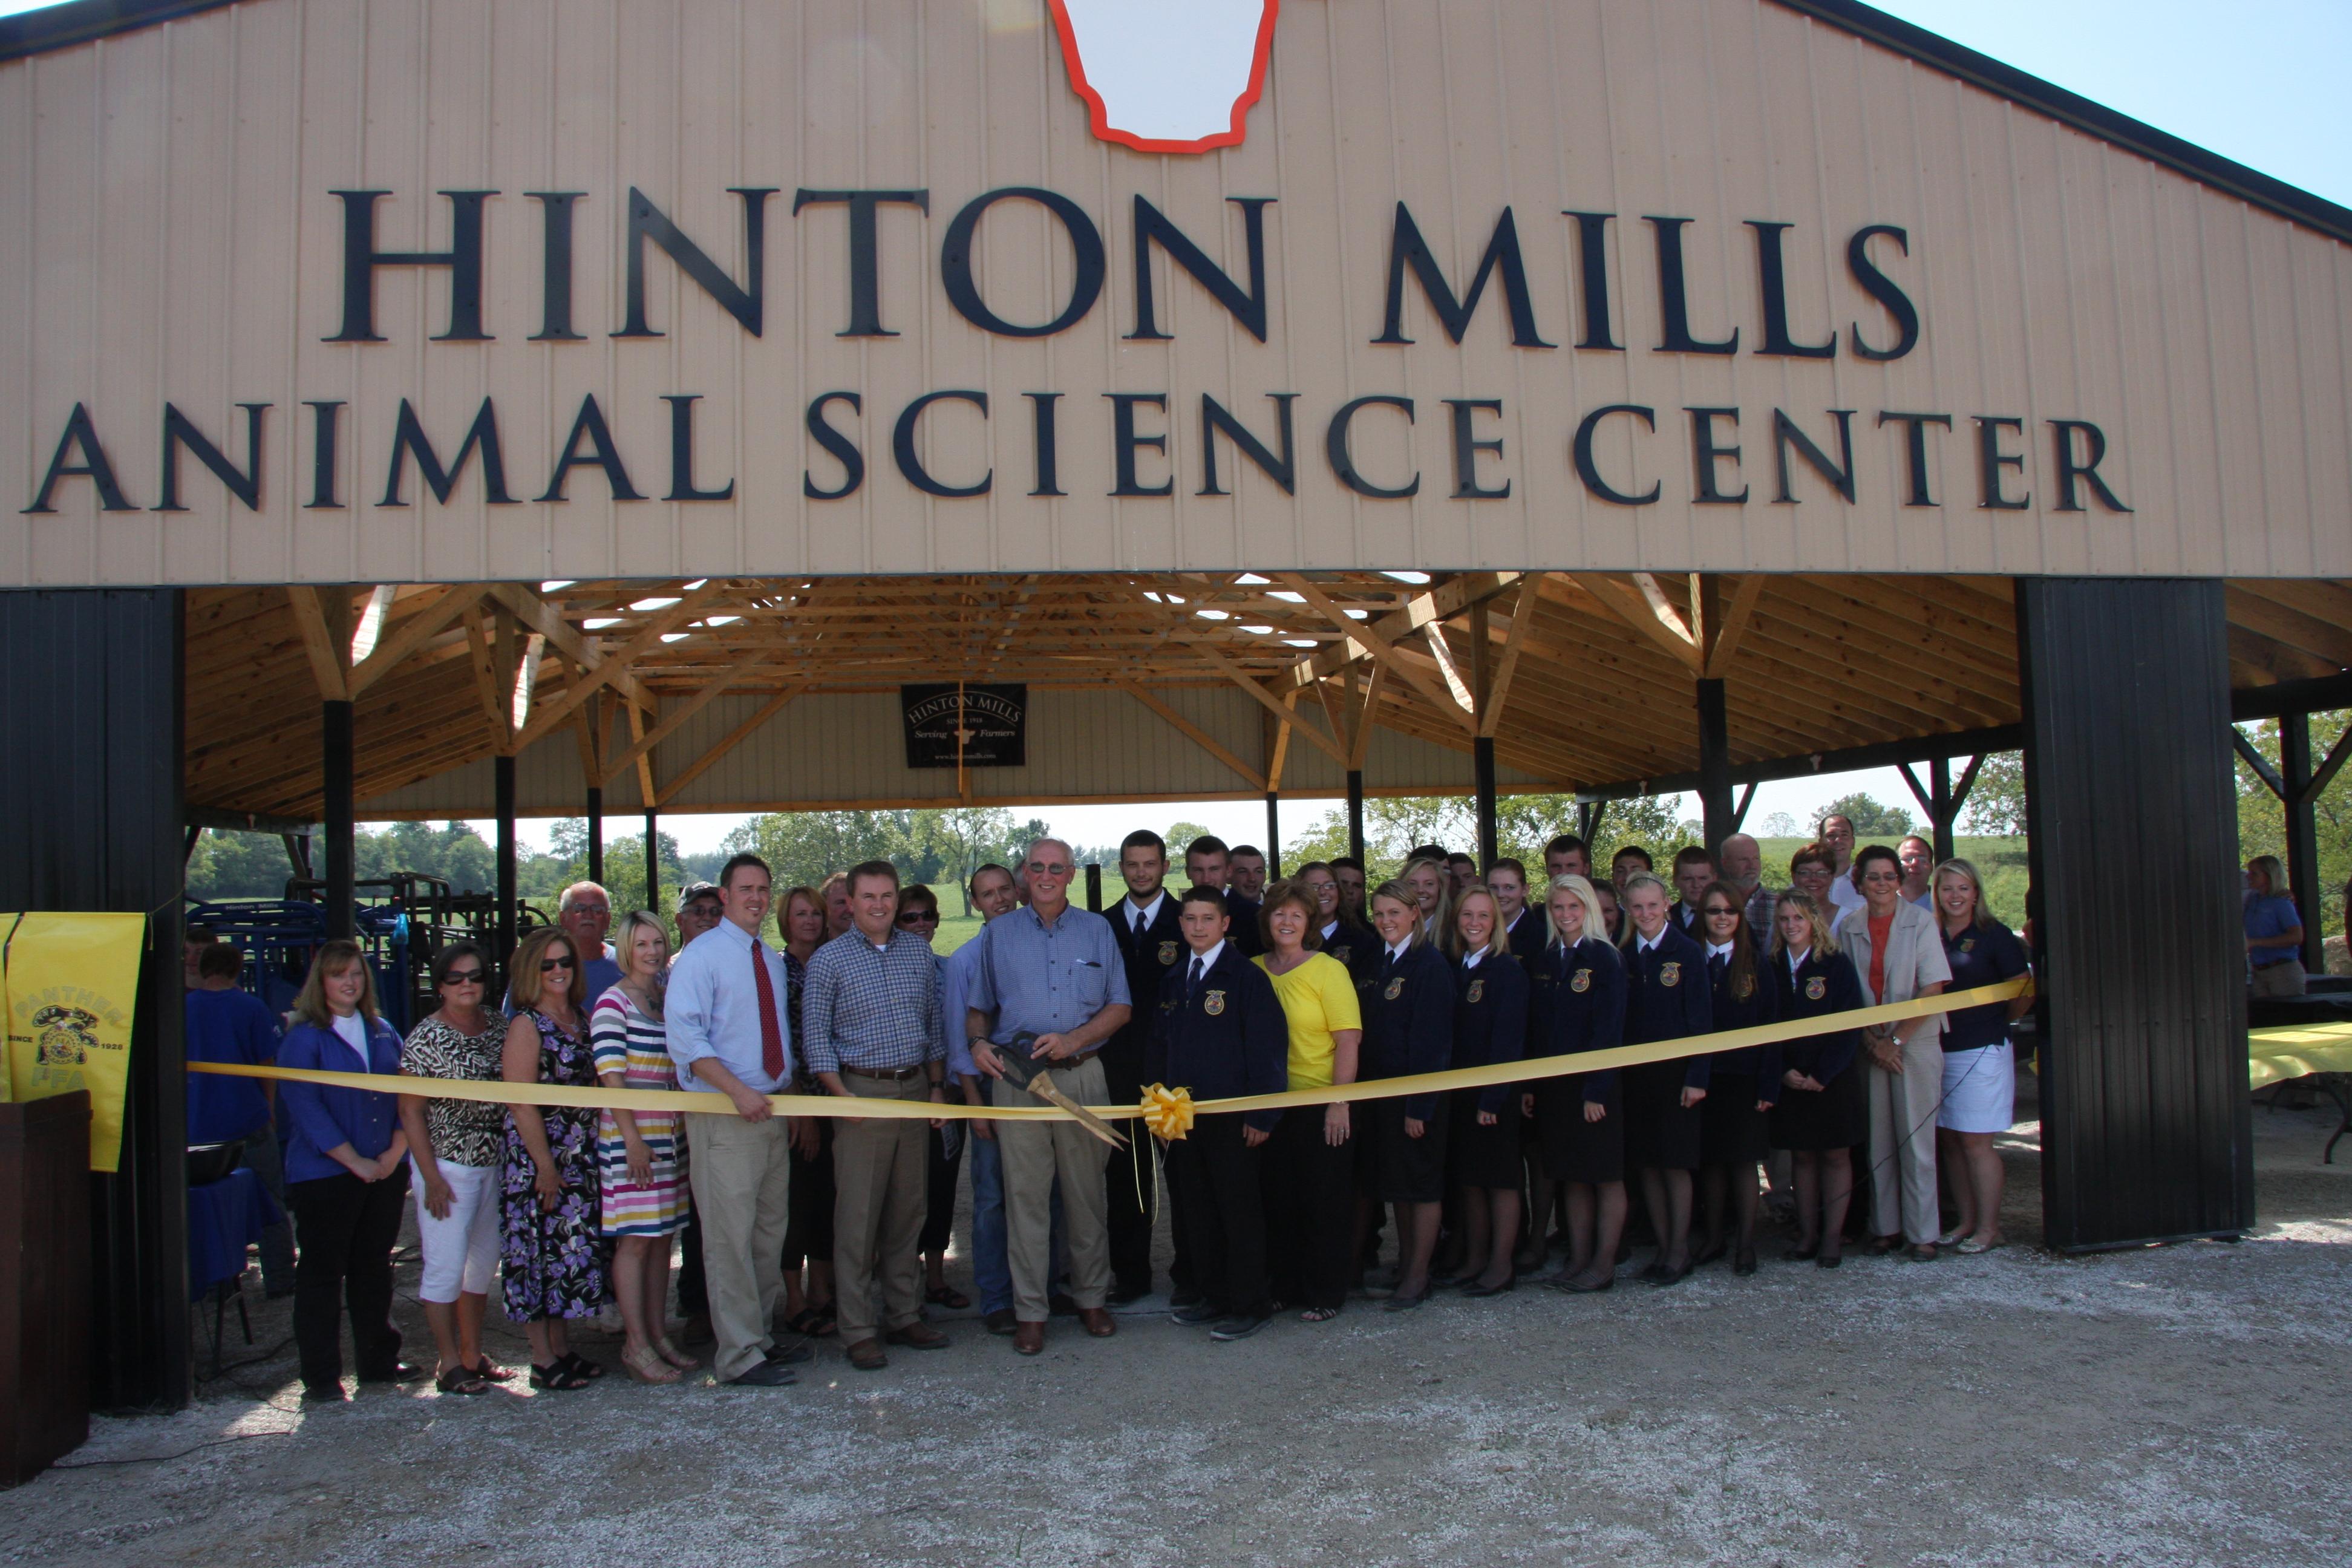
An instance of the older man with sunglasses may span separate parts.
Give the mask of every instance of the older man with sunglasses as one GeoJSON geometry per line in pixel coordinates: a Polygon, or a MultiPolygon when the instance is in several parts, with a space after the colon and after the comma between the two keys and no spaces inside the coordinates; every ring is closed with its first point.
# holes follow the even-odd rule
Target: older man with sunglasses
{"type": "MultiPolygon", "coordinates": [[[[1029,905],[990,922],[975,940],[983,949],[967,992],[967,1025],[973,1064],[990,1079],[992,1104],[1032,1107],[1037,1100],[1005,1077],[1000,1056],[1023,1048],[1063,1093],[1080,1104],[1107,1102],[1107,1079],[1097,1052],[1131,1015],[1129,993],[1117,941],[1107,919],[1070,905],[1066,895],[1076,859],[1068,845],[1048,837],[1032,845],[1024,861],[1029,905]]],[[[1067,1231],[1072,1293],[1087,1332],[1100,1338],[1117,1331],[1104,1301],[1111,1283],[1104,1172],[1108,1147],[1075,1121],[1006,1121],[998,1124],[1016,1316],[1014,1349],[1030,1356],[1044,1349],[1051,1263],[1051,1200],[1058,1175],[1067,1231]]]]}

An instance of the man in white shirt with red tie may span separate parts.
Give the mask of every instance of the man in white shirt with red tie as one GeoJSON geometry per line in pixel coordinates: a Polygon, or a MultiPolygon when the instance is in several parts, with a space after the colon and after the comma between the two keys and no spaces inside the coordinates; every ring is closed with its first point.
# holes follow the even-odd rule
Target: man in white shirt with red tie
{"type": "Polygon", "coordinates": [[[791,1119],[775,1116],[766,1096],[786,1090],[793,1075],[785,971],[780,954],[758,936],[772,901],[772,873],[759,857],[740,853],[726,863],[719,881],[724,919],[681,952],[669,973],[667,999],[667,1045],[683,1090],[724,1094],[737,1114],[694,1117],[688,1174],[700,1226],[719,1382],[748,1387],[779,1387],[797,1381],[789,1363],[809,1358],[806,1346],[778,1347],[771,1328],[781,1284],[781,1260],[787,1221],[791,1119]]]}

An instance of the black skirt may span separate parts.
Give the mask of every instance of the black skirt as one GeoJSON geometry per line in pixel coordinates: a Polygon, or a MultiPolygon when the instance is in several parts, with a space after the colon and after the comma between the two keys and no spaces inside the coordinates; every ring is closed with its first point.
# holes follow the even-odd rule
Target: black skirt
{"type": "Polygon", "coordinates": [[[1702,1115],[1699,1107],[1684,1108],[1680,1102],[1686,1067],[1680,1058],[1627,1068],[1624,1072],[1626,1117],[1625,1154],[1628,1166],[1696,1170],[1701,1160],[1702,1115]]]}
{"type": "Polygon", "coordinates": [[[1410,1138],[1404,1129],[1407,1097],[1393,1097],[1358,1103],[1357,1125],[1361,1141],[1360,1173],[1367,1192],[1378,1203],[1431,1203],[1443,1201],[1445,1186],[1448,1109],[1442,1098],[1435,1117],[1426,1124],[1422,1138],[1410,1138]]]}
{"type": "Polygon", "coordinates": [[[1622,1181],[1624,1173],[1624,1120],[1621,1092],[1622,1078],[1612,1079],[1602,1102],[1606,1114],[1599,1122],[1585,1120],[1586,1079],[1579,1074],[1543,1079],[1537,1087],[1537,1121],[1540,1131],[1545,1178],[1592,1185],[1622,1181]]]}
{"type": "Polygon", "coordinates": [[[1868,1121],[1861,1064],[1859,1060],[1818,1091],[1795,1089],[1783,1083],[1769,1119],[1769,1142],[1774,1149],[1807,1152],[1849,1149],[1867,1142],[1868,1121]]]}
{"type": "Polygon", "coordinates": [[[1452,1093],[1448,1155],[1450,1179],[1454,1184],[1516,1190],[1522,1181],[1520,1116],[1517,1092],[1514,1090],[1498,1111],[1494,1126],[1480,1125],[1477,1119],[1481,1091],[1470,1090],[1452,1093]]]}
{"type": "Polygon", "coordinates": [[[1701,1104],[1701,1157],[1707,1166],[1735,1166],[1760,1162],[1769,1155],[1770,1145],[1767,1114],[1757,1110],[1758,1088],[1754,1073],[1716,1071],[1712,1076],[1706,1099],[1701,1104]]]}

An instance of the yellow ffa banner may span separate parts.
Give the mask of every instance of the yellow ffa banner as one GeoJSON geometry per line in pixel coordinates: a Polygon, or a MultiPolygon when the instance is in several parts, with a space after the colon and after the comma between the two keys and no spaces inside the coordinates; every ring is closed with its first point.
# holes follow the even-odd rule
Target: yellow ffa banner
{"type": "Polygon", "coordinates": [[[138,913],[31,912],[0,915],[0,929],[7,931],[0,974],[0,994],[5,994],[11,1099],[25,1101],[87,1089],[91,1097],[90,1170],[112,1173],[119,1164],[133,1014],[145,916],[138,913]]]}

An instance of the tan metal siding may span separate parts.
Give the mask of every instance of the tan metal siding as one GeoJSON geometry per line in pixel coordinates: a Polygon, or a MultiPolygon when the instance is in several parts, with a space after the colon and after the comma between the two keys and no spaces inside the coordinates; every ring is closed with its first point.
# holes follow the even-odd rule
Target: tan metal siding
{"type": "MultiPolygon", "coordinates": [[[[0,68],[0,584],[445,580],[807,572],[1383,566],[2327,575],[2352,574],[2352,293],[2346,247],[1862,40],[1759,0],[1373,0],[1289,7],[1245,144],[1201,158],[1144,156],[1091,140],[1042,5],[897,5],[846,0],[255,0],[0,68]],[[1059,191],[1086,210],[1108,243],[1105,290],[1083,322],[1045,340],[986,336],[948,306],[937,260],[947,223],[979,191],[1017,184],[1059,191]],[[99,512],[88,480],[66,480],[55,516],[22,515],[75,403],[88,404],[131,500],[153,508],[164,399],[238,458],[240,402],[267,402],[265,510],[247,513],[194,460],[182,460],[185,513],[99,512]],[[441,342],[450,284],[442,269],[383,269],[374,283],[382,344],[331,344],[341,297],[341,188],[377,188],[381,246],[446,247],[451,189],[497,189],[487,207],[485,343],[441,342]],[[1509,346],[1497,279],[1457,347],[1409,285],[1405,346],[1379,344],[1391,221],[1402,198],[1456,285],[1511,206],[1546,350],[1509,346]],[[1163,342],[1133,342],[1130,200],[1140,192],[1238,273],[1244,228],[1225,195],[1268,196],[1269,342],[1258,344],[1162,256],[1153,262],[1163,342]],[[734,278],[744,276],[740,184],[776,187],[766,205],[766,333],[754,340],[656,250],[646,260],[654,341],[619,340],[626,193],[635,184],[734,278]],[[478,463],[447,502],[379,507],[402,398],[446,455],[486,396],[497,404],[513,506],[487,506],[478,463]],[[928,188],[930,212],[882,211],[881,339],[847,339],[845,210],[789,210],[797,186],[928,188]],[[1908,358],[1882,365],[1843,352],[1855,329],[1884,343],[1892,328],[1845,272],[1846,237],[1874,222],[1907,228],[1911,253],[1874,252],[1920,307],[1926,335],[1908,358]],[[1220,445],[1225,496],[1200,496],[1202,394],[1270,433],[1273,392],[1297,392],[1295,498],[1220,445]],[[1774,500],[1773,407],[1828,445],[1828,409],[1853,408],[1858,500],[1848,507],[1799,464],[1793,504],[1774,500]],[[1649,215],[1682,216],[1693,331],[1742,334],[1739,355],[1664,354],[1649,215]],[[531,190],[577,190],[572,343],[538,343],[541,210],[531,190]],[[802,471],[835,472],[803,431],[807,403],[825,390],[856,390],[866,485],[843,502],[804,499],[802,471]],[[1791,334],[1840,334],[1834,361],[1764,358],[1751,218],[1784,222],[1791,334]],[[2056,511],[2053,418],[2095,420],[2111,440],[2103,472],[2135,511],[2056,511]],[[1323,461],[1325,423],[1349,397],[1410,395],[1417,420],[1369,410],[1355,442],[1367,473],[1423,478],[1411,501],[1350,495],[1323,461]],[[540,503],[557,449],[593,393],[646,500],[615,503],[594,468],[573,470],[567,503],[540,503]],[[1665,486],[1656,507],[1605,506],[1577,483],[1567,457],[1577,420],[1610,401],[1656,407],[1655,434],[1609,420],[1598,457],[1620,484],[1665,486]],[[1446,397],[1503,400],[1477,433],[1503,439],[1508,500],[1453,500],[1446,397]],[[891,426],[914,396],[958,386],[987,392],[990,411],[935,404],[916,445],[936,474],[995,479],[982,499],[921,495],[891,465],[891,426]],[[1607,211],[1615,353],[1579,351],[1578,263],[1567,209],[1607,211]],[[1738,407],[1743,507],[1692,504],[1690,405],[1738,407]],[[1110,499],[1109,392],[1166,393],[1139,423],[1167,438],[1141,465],[1171,496],[1110,499]],[[2019,416],[2030,510],[1978,508],[1971,415],[2019,416]],[[730,503],[668,502],[668,394],[696,395],[698,477],[737,484],[730,503]],[[1879,409],[1949,412],[1955,427],[1930,441],[1935,509],[1906,507],[1901,437],[1879,409]],[[340,510],[310,510],[311,400],[341,401],[340,510]],[[1028,391],[1059,391],[1061,498],[1034,498],[1028,391]]],[[[980,229],[975,275],[992,309],[1017,321],[1050,317],[1071,284],[1072,248],[1041,208],[1008,201],[980,229]]]]}

